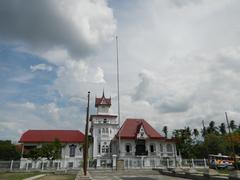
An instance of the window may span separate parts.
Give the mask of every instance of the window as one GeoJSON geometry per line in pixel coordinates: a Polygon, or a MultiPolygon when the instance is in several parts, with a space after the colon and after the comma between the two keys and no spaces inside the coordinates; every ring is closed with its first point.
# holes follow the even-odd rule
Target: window
{"type": "Polygon", "coordinates": [[[171,144],[167,144],[167,152],[172,152],[172,145],[171,144]]]}
{"type": "Polygon", "coordinates": [[[76,145],[73,144],[69,146],[69,156],[71,157],[75,157],[75,153],[76,145]]]}
{"type": "Polygon", "coordinates": [[[99,127],[99,134],[101,134],[101,129],[99,127]]]}
{"type": "Polygon", "coordinates": [[[106,132],[107,134],[109,129],[107,128],[106,128],[106,132]]]}
{"type": "Polygon", "coordinates": [[[107,154],[109,152],[109,148],[107,144],[106,146],[105,151],[107,154]]]}
{"type": "Polygon", "coordinates": [[[110,144],[109,150],[110,148],[110,153],[112,153],[112,145],[110,144]]]}
{"type": "Polygon", "coordinates": [[[107,123],[107,119],[105,119],[104,118],[103,123],[107,123]]]}
{"type": "Polygon", "coordinates": [[[103,128],[102,131],[102,133],[105,133],[105,128],[103,128]]]}
{"type": "Polygon", "coordinates": [[[155,144],[150,144],[150,152],[152,153],[156,151],[156,147],[155,144]]]}
{"type": "Polygon", "coordinates": [[[98,152],[100,155],[101,146],[102,145],[98,144],[98,152]]]}
{"type": "Polygon", "coordinates": [[[131,144],[126,144],[125,149],[127,153],[130,153],[132,151],[131,144]]]}
{"type": "Polygon", "coordinates": [[[164,145],[160,144],[160,152],[163,152],[163,146],[164,145]]]}
{"type": "Polygon", "coordinates": [[[102,153],[105,153],[105,145],[103,145],[102,148],[102,153]]]}

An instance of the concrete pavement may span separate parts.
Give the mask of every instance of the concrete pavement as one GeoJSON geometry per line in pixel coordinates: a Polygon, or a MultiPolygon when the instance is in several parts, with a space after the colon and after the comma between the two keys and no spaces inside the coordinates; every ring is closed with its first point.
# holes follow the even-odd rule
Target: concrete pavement
{"type": "Polygon", "coordinates": [[[160,175],[159,172],[151,170],[146,170],[141,169],[137,170],[125,170],[121,171],[103,170],[95,170],[89,171],[89,176],[90,174],[91,179],[96,180],[184,180],[183,178],[179,178],[166,176],[160,175]]]}

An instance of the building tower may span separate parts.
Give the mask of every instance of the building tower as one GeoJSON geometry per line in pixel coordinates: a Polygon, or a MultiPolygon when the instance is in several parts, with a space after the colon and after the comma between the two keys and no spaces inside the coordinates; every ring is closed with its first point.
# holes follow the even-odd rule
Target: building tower
{"type": "Polygon", "coordinates": [[[118,130],[118,124],[117,115],[113,114],[110,113],[109,110],[111,106],[111,96],[110,98],[106,98],[103,91],[102,97],[100,98],[95,97],[95,106],[97,109],[97,114],[93,115],[90,116],[91,126],[90,130],[93,138],[93,159],[97,159],[97,156],[104,157],[111,157],[112,151],[112,147],[111,142],[115,136],[118,130]]]}

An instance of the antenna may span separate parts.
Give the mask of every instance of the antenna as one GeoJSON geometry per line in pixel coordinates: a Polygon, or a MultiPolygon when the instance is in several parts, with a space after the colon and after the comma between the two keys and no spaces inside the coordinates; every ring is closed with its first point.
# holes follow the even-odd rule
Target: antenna
{"type": "Polygon", "coordinates": [[[119,84],[119,65],[118,50],[118,36],[116,36],[116,52],[117,68],[117,86],[118,102],[118,123],[119,127],[118,140],[118,145],[119,143],[118,147],[119,151],[118,154],[119,152],[119,158],[120,156],[120,139],[121,141],[120,132],[120,96],[119,87],[120,89],[119,84]]]}

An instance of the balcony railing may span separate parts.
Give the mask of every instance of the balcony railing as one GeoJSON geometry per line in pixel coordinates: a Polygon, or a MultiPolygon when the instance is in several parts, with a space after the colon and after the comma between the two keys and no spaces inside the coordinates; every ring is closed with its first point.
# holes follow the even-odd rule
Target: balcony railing
{"type": "Polygon", "coordinates": [[[138,151],[140,152],[136,151],[135,154],[137,156],[147,156],[148,155],[148,151],[138,151]]]}

